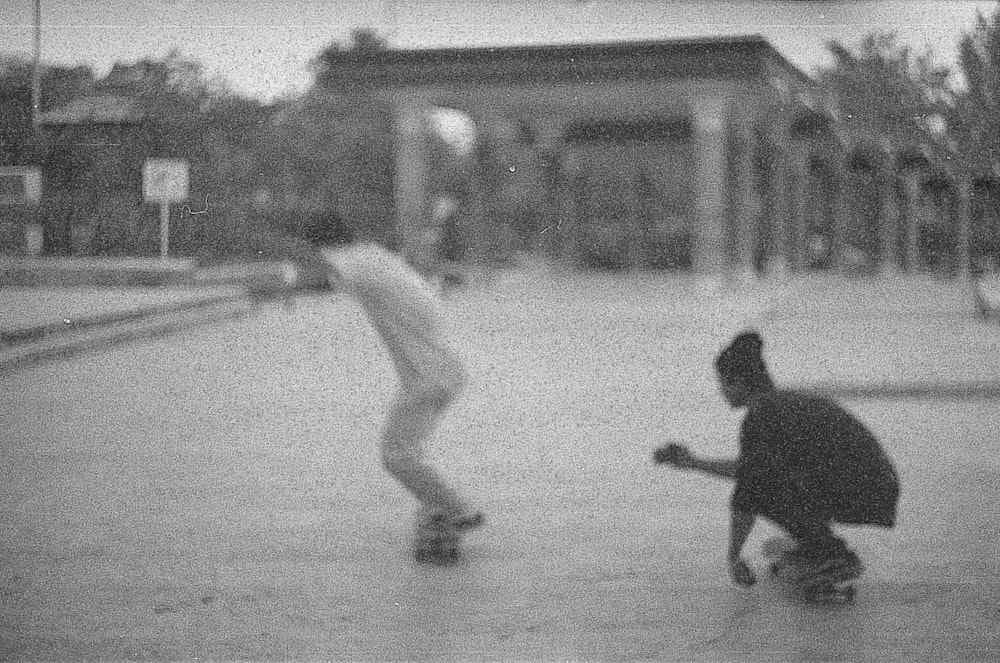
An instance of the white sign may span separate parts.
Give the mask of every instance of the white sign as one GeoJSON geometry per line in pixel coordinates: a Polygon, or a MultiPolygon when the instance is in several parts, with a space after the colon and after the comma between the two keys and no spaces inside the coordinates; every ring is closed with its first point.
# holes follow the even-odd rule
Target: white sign
{"type": "Polygon", "coordinates": [[[15,167],[0,167],[0,203],[11,204],[38,203],[41,198],[41,188],[42,180],[40,168],[28,166],[17,166],[15,167]]]}
{"type": "Polygon", "coordinates": [[[172,203],[181,202],[187,199],[189,183],[188,164],[186,160],[180,159],[174,159],[152,158],[147,160],[143,169],[143,195],[146,200],[151,202],[172,203]]]}

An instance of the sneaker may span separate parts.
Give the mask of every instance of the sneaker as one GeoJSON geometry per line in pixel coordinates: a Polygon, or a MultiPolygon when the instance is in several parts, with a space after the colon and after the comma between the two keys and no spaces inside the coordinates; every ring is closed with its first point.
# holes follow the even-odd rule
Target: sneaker
{"type": "Polygon", "coordinates": [[[840,582],[857,578],[861,576],[864,570],[863,565],[857,555],[852,551],[845,551],[845,553],[836,557],[830,558],[802,567],[798,581],[809,583],[815,580],[826,578],[840,582]]]}
{"type": "Polygon", "coordinates": [[[482,511],[465,512],[456,514],[449,514],[441,510],[429,508],[421,508],[417,515],[417,527],[431,530],[438,529],[449,530],[456,533],[465,533],[482,527],[486,521],[482,511]]]}
{"type": "Polygon", "coordinates": [[[476,512],[466,513],[454,518],[449,519],[449,526],[461,533],[465,533],[482,527],[485,523],[485,517],[481,511],[474,511],[476,512]]]}

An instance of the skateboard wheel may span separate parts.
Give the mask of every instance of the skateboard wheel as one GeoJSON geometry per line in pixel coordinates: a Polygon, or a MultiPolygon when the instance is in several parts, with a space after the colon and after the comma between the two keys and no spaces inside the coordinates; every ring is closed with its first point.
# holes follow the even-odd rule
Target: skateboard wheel
{"type": "Polygon", "coordinates": [[[844,604],[853,602],[856,594],[856,588],[852,585],[838,587],[824,587],[807,590],[804,597],[807,601],[814,603],[829,604],[844,604]]]}
{"type": "Polygon", "coordinates": [[[459,552],[457,548],[446,546],[435,545],[433,546],[422,546],[417,548],[414,552],[414,559],[419,563],[424,563],[441,566],[451,565],[457,563],[459,556],[459,552]]]}
{"type": "Polygon", "coordinates": [[[426,553],[419,553],[414,557],[418,563],[430,564],[437,566],[449,566],[457,563],[458,559],[457,553],[444,552],[436,554],[426,553]]]}

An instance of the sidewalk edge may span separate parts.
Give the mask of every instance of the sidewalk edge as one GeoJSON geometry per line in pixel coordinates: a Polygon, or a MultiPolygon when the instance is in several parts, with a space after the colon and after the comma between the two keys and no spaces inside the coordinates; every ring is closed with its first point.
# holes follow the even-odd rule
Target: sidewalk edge
{"type": "Polygon", "coordinates": [[[258,305],[245,293],[185,303],[146,308],[123,315],[96,316],[85,326],[43,336],[31,341],[22,342],[0,349],[0,372],[9,372],[48,360],[66,357],[91,350],[104,348],[123,343],[166,335],[199,325],[244,317],[252,312],[258,305]]]}

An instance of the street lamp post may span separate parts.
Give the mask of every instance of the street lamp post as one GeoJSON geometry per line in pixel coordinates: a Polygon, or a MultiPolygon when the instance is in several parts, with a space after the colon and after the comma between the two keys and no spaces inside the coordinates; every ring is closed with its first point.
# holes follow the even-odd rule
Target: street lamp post
{"type": "Polygon", "coordinates": [[[40,121],[40,104],[41,30],[41,0],[34,0],[34,41],[33,60],[31,80],[32,125],[35,132],[39,131],[40,121]]]}

